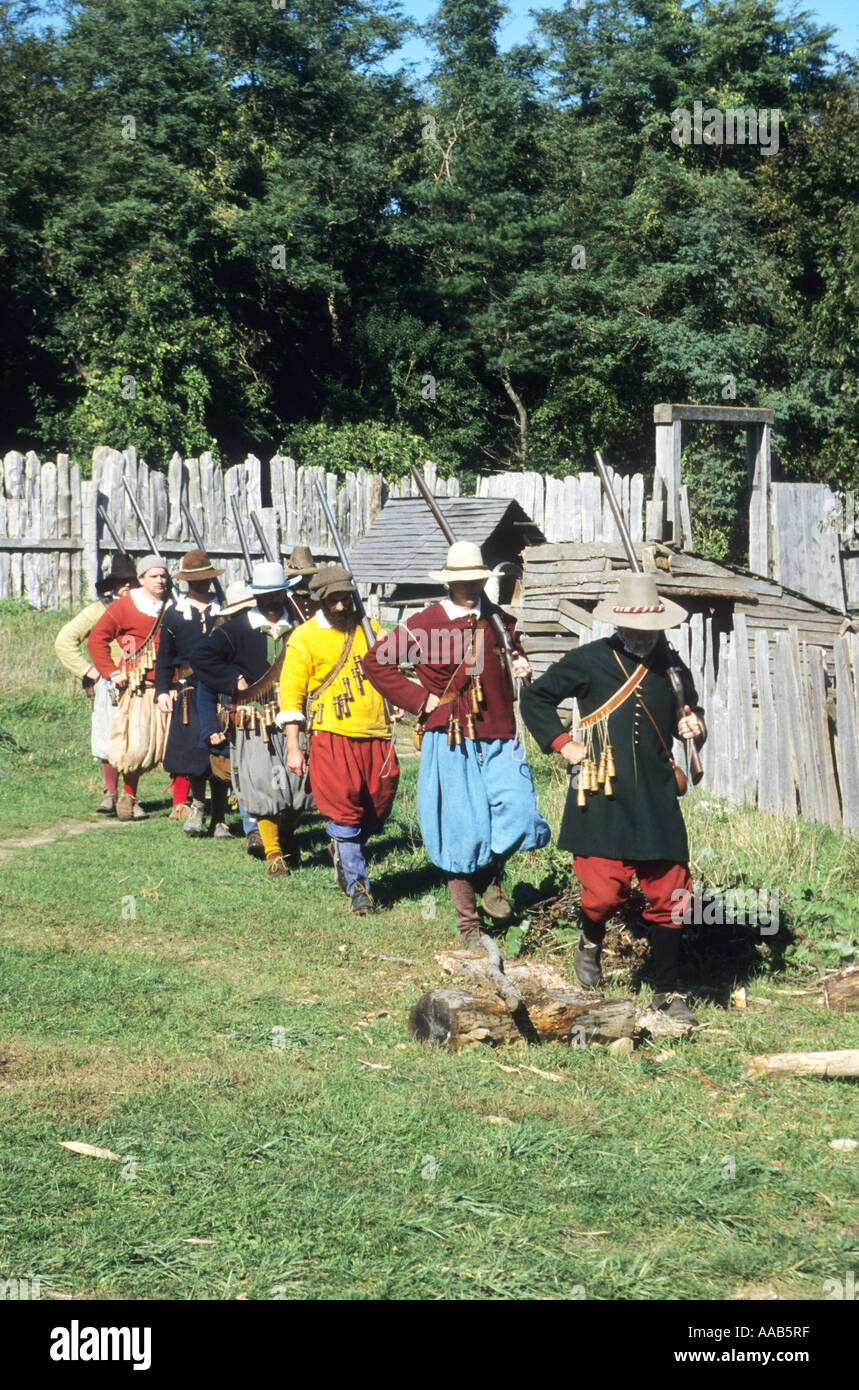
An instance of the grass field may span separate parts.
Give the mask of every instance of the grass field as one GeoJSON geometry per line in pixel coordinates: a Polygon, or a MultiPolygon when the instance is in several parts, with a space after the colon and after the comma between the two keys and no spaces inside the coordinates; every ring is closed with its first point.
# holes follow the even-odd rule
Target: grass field
{"type": "MultiPolygon", "coordinates": [[[[452,917],[437,875],[423,855],[414,815],[416,762],[406,763],[394,816],[376,843],[374,880],[383,909],[374,918],[352,919],[334,887],[317,817],[298,833],[307,864],[286,883],[271,882],[235,842],[189,842],[168,814],[162,772],[145,777],[141,799],[155,813],[147,824],[123,826],[93,815],[101,781],[88,754],[88,705],[50,659],[60,618],[0,604],[0,916],[3,938],[0,980],[0,1279],[38,1275],[43,1296],[179,1299],[286,1298],[825,1298],[825,1280],[843,1278],[859,1261],[859,1151],[833,1151],[832,1139],[859,1136],[855,1085],[813,1079],[747,1080],[743,1061],[754,1052],[856,1046],[856,1015],[829,1015],[809,990],[823,970],[853,958],[859,858],[857,839],[688,797],[695,873],[710,885],[778,888],[787,950],[747,982],[749,1008],[733,1012],[706,993],[696,1010],[705,1025],[694,1043],[647,1045],[631,1057],[557,1047],[450,1055],[409,1043],[405,1023],[411,1003],[442,979],[433,955],[453,939],[452,917]],[[71,1139],[113,1151],[120,1161],[82,1156],[59,1147],[71,1139]]],[[[513,863],[511,877],[536,885],[559,873],[560,856],[548,850],[513,863]]],[[[537,760],[540,801],[555,826],[564,788],[556,771],[537,760]]],[[[533,945],[537,958],[570,950],[562,935],[533,945]]]]}

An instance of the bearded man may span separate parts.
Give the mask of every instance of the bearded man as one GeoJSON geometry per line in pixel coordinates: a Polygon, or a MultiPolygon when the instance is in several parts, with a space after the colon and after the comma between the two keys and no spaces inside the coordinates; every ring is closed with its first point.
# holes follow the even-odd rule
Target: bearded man
{"type": "Polygon", "coordinates": [[[653,1005],[680,1023],[697,1023],[677,982],[682,921],[691,890],[687,833],[678,801],[679,785],[671,752],[674,737],[704,739],[704,728],[691,675],[663,634],[688,616],[680,605],[660,596],[651,575],[624,574],[615,595],[596,605],[593,617],[614,624],[614,636],[580,645],[548,669],[521,698],[522,717],[542,750],[558,752],[574,769],[558,839],[559,846],[572,852],[574,872],[581,886],[581,935],[573,958],[579,983],[593,989],[601,980],[600,955],[607,922],[627,898],[634,875],[649,903],[642,914],[652,945],[653,1005]],[[562,726],[556,706],[575,697],[580,715],[577,738],[562,726]],[[684,712],[678,720],[668,673],[672,667],[680,674],[685,696],[684,712]]]}
{"type": "Polygon", "coordinates": [[[318,608],[311,619],[295,629],[289,641],[280,682],[280,724],[286,727],[287,765],[293,775],[302,776],[308,769],[311,790],[319,813],[328,818],[329,847],[339,888],[349,897],[352,911],[359,915],[374,911],[366,862],[367,835],[381,828],[391,809],[399,780],[399,769],[383,699],[365,679],[363,666],[368,644],[351,596],[357,591],[348,571],[338,565],[319,569],[310,581],[309,592],[318,608]],[[301,727],[307,730],[307,754],[300,745],[301,727]]]}

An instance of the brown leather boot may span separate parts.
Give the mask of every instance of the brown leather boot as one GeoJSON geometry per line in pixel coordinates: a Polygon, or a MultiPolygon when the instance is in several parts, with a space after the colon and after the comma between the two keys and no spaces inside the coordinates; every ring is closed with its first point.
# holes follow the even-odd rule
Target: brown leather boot
{"type": "Polygon", "coordinates": [[[267,859],[266,875],[270,877],[277,878],[283,878],[288,877],[290,872],[289,867],[283,855],[279,854],[267,859]]]}
{"type": "Polygon", "coordinates": [[[104,796],[99,804],[96,808],[96,812],[101,814],[114,815],[116,812],[116,795],[106,792],[104,796]]]}
{"type": "Polygon", "coordinates": [[[133,798],[123,790],[117,797],[116,810],[117,819],[123,822],[130,822],[134,818],[133,814],[135,802],[133,798]]]}

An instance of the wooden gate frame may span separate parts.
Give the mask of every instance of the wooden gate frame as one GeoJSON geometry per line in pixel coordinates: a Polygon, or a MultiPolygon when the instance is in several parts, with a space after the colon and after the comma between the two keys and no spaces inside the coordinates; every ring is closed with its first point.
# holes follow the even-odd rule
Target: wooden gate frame
{"type": "Polygon", "coordinates": [[[747,470],[750,493],[750,542],[749,569],[762,576],[771,578],[772,546],[769,531],[769,489],[771,481],[771,429],[775,416],[771,410],[759,408],[658,403],[653,408],[655,431],[655,474],[662,480],[666,496],[666,519],[673,532],[669,538],[679,544],[681,539],[681,464],[683,423],[734,424],[745,428],[747,470]]]}

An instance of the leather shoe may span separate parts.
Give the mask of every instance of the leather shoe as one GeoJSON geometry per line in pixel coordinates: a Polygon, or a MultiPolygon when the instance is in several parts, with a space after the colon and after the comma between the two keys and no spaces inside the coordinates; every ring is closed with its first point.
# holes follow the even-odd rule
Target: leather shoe
{"type": "Polygon", "coordinates": [[[676,1023],[698,1026],[699,1021],[689,1008],[685,995],[675,992],[654,993],[652,1000],[652,1008],[665,1014],[676,1023]]]}
{"type": "Polygon", "coordinates": [[[500,888],[497,880],[492,880],[481,896],[481,905],[487,915],[500,922],[509,921],[513,914],[513,910],[508,900],[500,888]]]}
{"type": "Polygon", "coordinates": [[[361,915],[375,912],[375,906],[367,888],[364,884],[359,881],[354,886],[351,895],[351,911],[356,914],[361,915]]]}
{"type": "Polygon", "coordinates": [[[247,834],[246,841],[246,849],[248,854],[261,860],[265,859],[265,851],[261,835],[258,829],[254,829],[247,834]]]}

